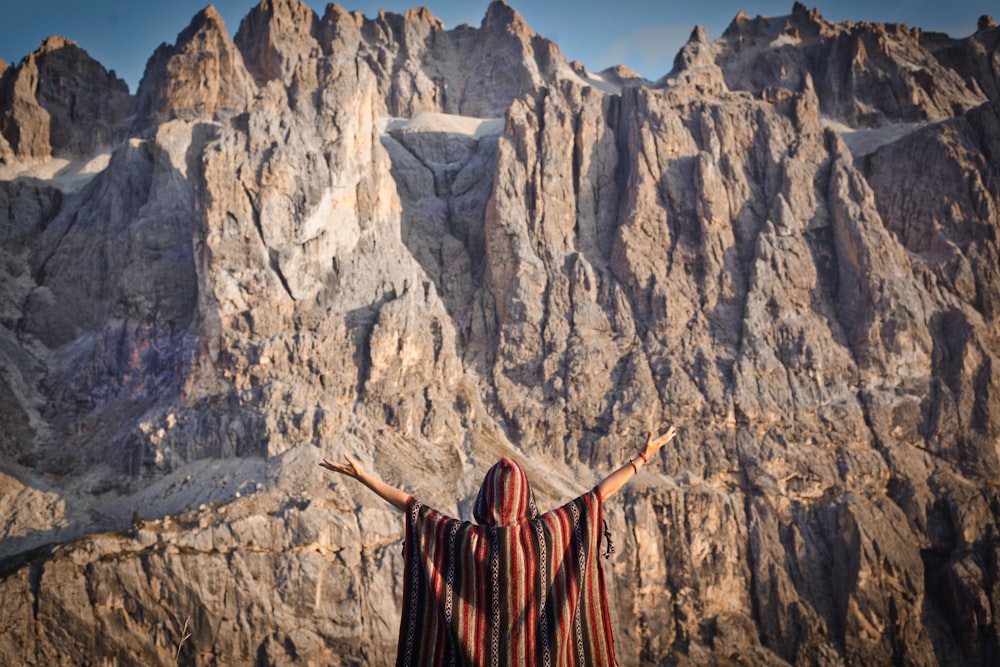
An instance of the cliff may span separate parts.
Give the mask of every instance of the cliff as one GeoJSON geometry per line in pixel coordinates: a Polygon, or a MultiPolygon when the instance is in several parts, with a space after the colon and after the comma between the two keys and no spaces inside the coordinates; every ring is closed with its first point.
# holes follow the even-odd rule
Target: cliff
{"type": "Polygon", "coordinates": [[[261,0],[232,37],[211,6],[151,57],[136,95],[76,46],[54,37],[20,64],[0,70],[0,235],[0,504],[6,517],[0,537],[1,663],[26,665],[137,664],[184,664],[393,664],[398,625],[403,521],[365,488],[319,469],[319,458],[351,452],[378,475],[447,513],[467,518],[483,473],[502,454],[522,460],[543,508],[583,493],[637,449],[647,430],[677,423],[681,435],[606,509],[618,555],[605,563],[621,664],[992,664],[1000,653],[999,441],[1000,267],[1000,109],[992,63],[1000,33],[990,22],[964,41],[881,24],[833,24],[797,3],[788,17],[740,17],[713,43],[697,28],[670,73],[652,84],[622,69],[590,74],[532,31],[511,6],[495,1],[479,26],[447,29],[426,9],[367,18],[330,4],[322,17],[295,0],[261,0]]]}

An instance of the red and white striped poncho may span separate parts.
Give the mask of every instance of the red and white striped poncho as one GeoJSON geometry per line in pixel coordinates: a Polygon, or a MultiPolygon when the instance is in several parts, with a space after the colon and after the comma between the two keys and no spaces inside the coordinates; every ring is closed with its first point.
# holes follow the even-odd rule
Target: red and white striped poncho
{"type": "Polygon", "coordinates": [[[527,477],[517,462],[504,457],[487,472],[473,512],[478,525],[448,517],[411,498],[408,503],[405,548],[404,600],[396,665],[557,666],[615,664],[611,624],[600,557],[602,502],[596,489],[546,514],[539,515],[527,477]]]}

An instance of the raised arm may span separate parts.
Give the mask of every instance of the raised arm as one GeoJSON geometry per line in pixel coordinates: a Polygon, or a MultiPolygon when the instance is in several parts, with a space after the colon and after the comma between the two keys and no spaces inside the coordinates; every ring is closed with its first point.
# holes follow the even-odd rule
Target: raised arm
{"type": "Polygon", "coordinates": [[[675,426],[670,426],[665,432],[655,439],[652,431],[649,432],[643,449],[634,457],[599,483],[597,488],[603,502],[608,499],[637,474],[639,469],[647,463],[649,458],[670,441],[676,434],[675,426]]]}
{"type": "Polygon", "coordinates": [[[348,464],[339,464],[324,458],[320,464],[320,466],[358,480],[393,506],[405,512],[410,496],[401,490],[390,485],[365,472],[355,461],[345,453],[344,457],[348,464]]]}

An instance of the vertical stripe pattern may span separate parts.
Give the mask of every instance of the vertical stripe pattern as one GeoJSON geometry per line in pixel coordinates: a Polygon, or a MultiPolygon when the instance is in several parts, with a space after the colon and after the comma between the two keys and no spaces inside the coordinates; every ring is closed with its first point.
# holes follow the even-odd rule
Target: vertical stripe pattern
{"type": "Polygon", "coordinates": [[[412,498],[407,509],[403,608],[396,665],[537,665],[546,666],[615,665],[611,625],[600,555],[603,521],[600,495],[594,490],[544,515],[538,515],[526,476],[516,462],[504,458],[488,472],[474,510],[479,525],[450,518],[412,498]]]}

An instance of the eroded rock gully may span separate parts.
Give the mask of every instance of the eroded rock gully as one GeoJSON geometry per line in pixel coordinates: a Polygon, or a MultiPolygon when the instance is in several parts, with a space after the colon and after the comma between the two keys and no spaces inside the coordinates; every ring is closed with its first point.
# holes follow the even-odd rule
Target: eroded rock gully
{"type": "Polygon", "coordinates": [[[997,423],[998,109],[988,63],[998,30],[988,22],[965,42],[894,26],[831,23],[798,4],[787,17],[751,20],[741,15],[715,43],[696,29],[672,71],[653,85],[618,69],[596,75],[568,62],[503,2],[491,5],[481,26],[446,29],[427,9],[369,19],[331,4],[322,17],[294,0],[266,0],[250,12],[232,40],[212,7],[154,56],[126,115],[119,83],[76,46],[54,38],[19,66],[2,68],[0,363],[2,494],[0,661],[6,664],[174,664],[176,651],[191,664],[392,664],[398,624],[402,520],[361,487],[324,475],[317,458],[351,451],[383,477],[447,512],[466,517],[483,471],[502,453],[520,457],[546,507],[582,492],[631,453],[648,429],[673,421],[682,432],[670,449],[607,507],[619,553],[606,564],[621,664],[991,664],[998,658],[997,423]],[[69,61],[83,73],[54,93],[54,73],[69,61]]]}

